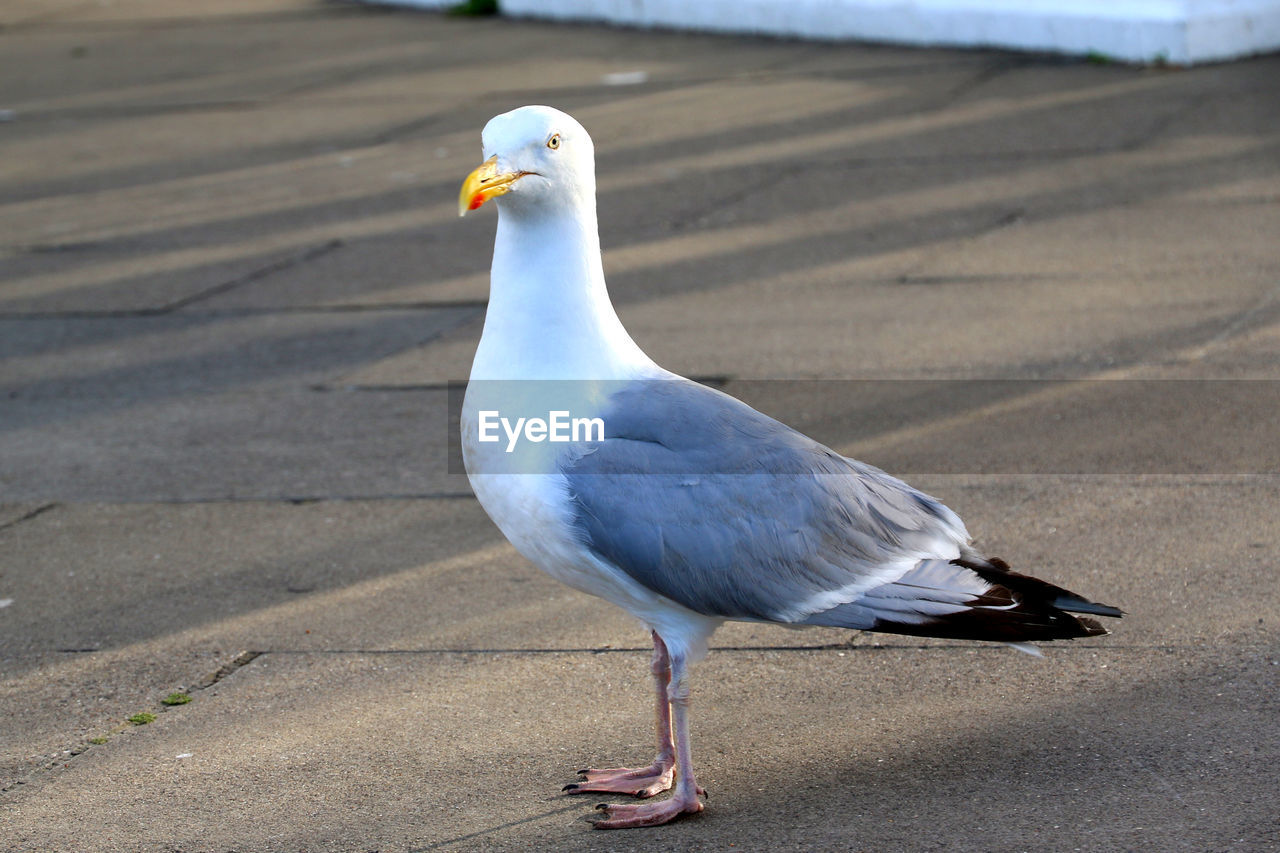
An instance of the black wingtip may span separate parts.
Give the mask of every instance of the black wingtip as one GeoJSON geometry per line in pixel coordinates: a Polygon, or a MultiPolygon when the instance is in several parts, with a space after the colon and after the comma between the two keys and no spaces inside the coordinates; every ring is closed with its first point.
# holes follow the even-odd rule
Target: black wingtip
{"type": "Polygon", "coordinates": [[[1060,596],[1052,601],[1052,605],[1064,611],[1116,618],[1122,618],[1125,614],[1124,610],[1112,606],[1090,601],[1077,596],[1060,596]]]}
{"type": "Polygon", "coordinates": [[[1008,563],[999,558],[983,557],[973,554],[968,554],[951,562],[970,569],[989,582],[1044,600],[1051,606],[1063,611],[1115,618],[1120,618],[1126,613],[1122,609],[1092,601],[1071,591],[1035,577],[1013,571],[1008,563]]]}
{"type": "Polygon", "coordinates": [[[897,620],[892,618],[878,618],[871,630],[895,633],[961,639],[990,640],[1013,643],[1099,636],[1109,633],[1094,616],[1118,618],[1124,614],[1120,609],[1090,601],[1071,591],[1034,577],[1012,571],[1003,560],[967,554],[951,563],[973,572],[993,586],[972,607],[952,613],[937,615],[923,622],[897,620]]]}

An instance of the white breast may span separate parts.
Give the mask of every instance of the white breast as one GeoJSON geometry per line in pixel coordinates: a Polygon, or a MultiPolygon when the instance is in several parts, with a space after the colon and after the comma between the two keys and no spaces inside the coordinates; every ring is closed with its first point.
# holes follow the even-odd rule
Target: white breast
{"type": "Polygon", "coordinates": [[[638,584],[630,576],[596,556],[575,536],[571,498],[566,478],[555,468],[555,455],[564,449],[551,444],[525,445],[522,453],[508,453],[503,442],[480,442],[477,425],[484,385],[474,385],[476,395],[469,387],[461,419],[462,450],[469,481],[482,507],[516,549],[535,565],[566,585],[616,604],[662,633],[673,653],[677,650],[691,660],[705,655],[706,641],[723,620],[698,614],[638,584]]]}

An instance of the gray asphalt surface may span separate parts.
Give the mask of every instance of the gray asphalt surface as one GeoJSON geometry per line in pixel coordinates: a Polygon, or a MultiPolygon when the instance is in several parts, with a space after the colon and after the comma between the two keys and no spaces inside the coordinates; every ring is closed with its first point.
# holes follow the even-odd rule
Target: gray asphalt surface
{"type": "Polygon", "coordinates": [[[1144,69],[1021,55],[727,38],[444,16],[294,0],[239,0],[218,4],[3,0],[0,5],[0,850],[13,851],[840,850],[1270,850],[1280,848],[1280,441],[1280,101],[1280,56],[1188,70],[1144,69]],[[479,159],[479,130],[491,115],[525,103],[550,103],[576,115],[596,138],[605,265],[623,322],[661,364],[714,383],[840,449],[907,478],[957,509],[986,552],[1130,613],[1108,637],[1048,647],[1041,662],[997,646],[735,624],[693,673],[693,756],[711,799],[705,813],[658,830],[593,833],[591,799],[560,795],[578,767],[647,762],[652,749],[646,635],[627,615],[542,577],[499,538],[450,459],[448,382],[465,378],[482,321],[494,215],[456,218],[456,189],[479,159]],[[613,86],[608,75],[637,70],[643,82],[613,86]]]}

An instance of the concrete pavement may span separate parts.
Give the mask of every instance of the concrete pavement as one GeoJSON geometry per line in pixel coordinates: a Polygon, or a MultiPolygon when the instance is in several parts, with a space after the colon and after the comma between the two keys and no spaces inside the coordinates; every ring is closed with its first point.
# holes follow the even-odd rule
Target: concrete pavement
{"type": "Polygon", "coordinates": [[[1280,403],[1280,58],[1170,72],[984,52],[925,51],[465,19],[291,0],[239,0],[209,8],[163,0],[98,4],[2,2],[0,6],[0,602],[0,849],[18,851],[715,850],[1268,850],[1280,846],[1275,790],[1280,780],[1280,464],[1273,426],[1280,403]],[[572,111],[596,138],[605,262],[618,310],[638,341],[666,367],[707,380],[947,500],[989,553],[1130,612],[1109,637],[1049,647],[1042,662],[996,647],[733,624],[694,673],[694,759],[712,798],[704,814],[653,832],[592,833],[590,799],[559,794],[578,766],[646,761],[651,750],[645,636],[626,615],[542,577],[500,540],[449,460],[449,380],[464,379],[482,321],[493,214],[457,220],[453,200],[490,115],[532,101],[572,111]],[[619,86],[608,75],[635,70],[644,82],[619,86]]]}

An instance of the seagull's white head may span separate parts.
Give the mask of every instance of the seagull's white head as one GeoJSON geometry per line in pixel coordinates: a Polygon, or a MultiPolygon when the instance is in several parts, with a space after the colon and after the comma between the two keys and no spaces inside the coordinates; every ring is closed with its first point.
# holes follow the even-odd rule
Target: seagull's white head
{"type": "Polygon", "coordinates": [[[593,143],[586,131],[575,119],[563,112],[547,106],[527,106],[496,116],[488,122],[482,133],[484,163],[469,175],[463,184],[459,199],[459,216],[478,208],[491,198],[503,197],[502,207],[514,211],[593,204],[595,192],[593,143]]]}

